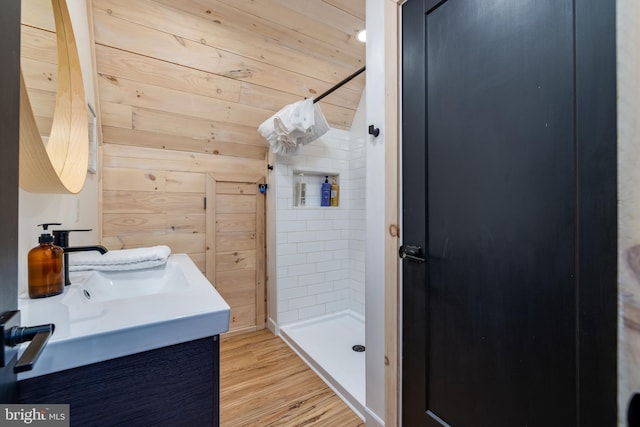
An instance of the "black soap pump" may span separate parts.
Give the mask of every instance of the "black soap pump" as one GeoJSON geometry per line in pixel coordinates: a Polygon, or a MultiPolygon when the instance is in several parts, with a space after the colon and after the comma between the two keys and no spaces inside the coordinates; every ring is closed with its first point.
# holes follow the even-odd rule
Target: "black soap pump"
{"type": "Polygon", "coordinates": [[[28,254],[28,292],[30,298],[42,298],[57,295],[63,292],[64,288],[63,248],[53,244],[53,237],[48,231],[49,225],[62,225],[59,223],[45,223],[38,225],[43,227],[43,232],[38,239],[39,245],[31,249],[28,254]]]}

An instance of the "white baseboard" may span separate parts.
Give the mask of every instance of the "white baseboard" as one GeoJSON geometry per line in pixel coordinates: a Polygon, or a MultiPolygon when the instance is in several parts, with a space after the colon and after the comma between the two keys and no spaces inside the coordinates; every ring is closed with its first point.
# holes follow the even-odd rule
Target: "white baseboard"
{"type": "Polygon", "coordinates": [[[369,427],[384,427],[385,424],[383,420],[381,419],[367,407],[365,407],[366,415],[366,420],[365,418],[366,426],[369,427]]]}
{"type": "Polygon", "coordinates": [[[278,336],[280,335],[279,330],[279,328],[275,321],[271,318],[268,318],[267,323],[267,327],[274,335],[278,336]]]}

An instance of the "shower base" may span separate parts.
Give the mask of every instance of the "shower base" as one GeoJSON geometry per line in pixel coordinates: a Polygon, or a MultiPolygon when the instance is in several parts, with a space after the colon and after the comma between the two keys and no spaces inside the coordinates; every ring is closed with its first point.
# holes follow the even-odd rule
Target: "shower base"
{"type": "Polygon", "coordinates": [[[355,351],[352,347],[360,345],[364,346],[365,332],[364,318],[357,313],[347,310],[287,324],[280,326],[279,331],[282,338],[334,391],[364,421],[365,405],[365,351],[355,351]]]}

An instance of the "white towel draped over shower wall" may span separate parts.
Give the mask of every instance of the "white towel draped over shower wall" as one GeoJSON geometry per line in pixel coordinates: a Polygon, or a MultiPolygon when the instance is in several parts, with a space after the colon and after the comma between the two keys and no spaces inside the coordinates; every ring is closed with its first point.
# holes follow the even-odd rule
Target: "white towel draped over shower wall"
{"type": "Polygon", "coordinates": [[[265,121],[259,126],[258,130],[269,143],[273,152],[277,154],[286,155],[290,154],[296,151],[298,144],[307,144],[315,140],[323,135],[329,130],[329,126],[318,104],[314,104],[312,97],[286,106],[265,121]]]}

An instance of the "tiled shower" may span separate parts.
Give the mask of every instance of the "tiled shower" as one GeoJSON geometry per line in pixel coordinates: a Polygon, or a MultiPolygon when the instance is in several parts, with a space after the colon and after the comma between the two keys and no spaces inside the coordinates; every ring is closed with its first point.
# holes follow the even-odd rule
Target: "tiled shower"
{"type": "Polygon", "coordinates": [[[297,351],[360,413],[364,405],[365,374],[364,355],[354,356],[351,347],[357,344],[364,345],[365,283],[365,149],[366,133],[363,96],[353,121],[351,130],[332,129],[318,140],[299,148],[296,154],[288,156],[277,156],[274,161],[276,209],[275,221],[276,247],[276,295],[277,307],[270,307],[271,312],[276,312],[276,323],[284,339],[297,351]],[[340,187],[339,207],[320,207],[321,187],[327,175],[330,181],[335,176],[340,187]],[[302,172],[307,189],[305,206],[295,206],[295,187],[302,172]],[[351,369],[336,369],[348,359],[356,365],[351,369]],[[329,348],[338,342],[343,342],[341,349],[329,348]],[[324,324],[333,334],[323,333],[324,324]],[[348,336],[339,337],[334,334],[348,332],[348,336]],[[352,372],[349,378],[344,378],[344,372],[352,372]],[[340,383],[349,383],[347,391],[340,383]],[[327,343],[317,342],[324,339],[327,343]]]}
{"type": "Polygon", "coordinates": [[[364,316],[364,285],[365,221],[365,135],[362,115],[359,108],[351,131],[332,129],[320,139],[300,148],[295,155],[284,157],[278,156],[273,170],[277,176],[276,207],[277,321],[279,325],[347,309],[364,316]],[[340,205],[336,207],[320,207],[320,187],[326,176],[337,176],[340,187],[340,205]],[[307,186],[307,204],[303,207],[294,206],[294,186],[300,172],[304,173],[307,186]]]}

